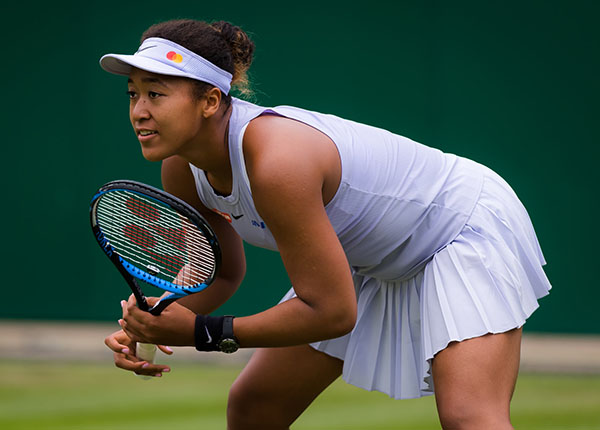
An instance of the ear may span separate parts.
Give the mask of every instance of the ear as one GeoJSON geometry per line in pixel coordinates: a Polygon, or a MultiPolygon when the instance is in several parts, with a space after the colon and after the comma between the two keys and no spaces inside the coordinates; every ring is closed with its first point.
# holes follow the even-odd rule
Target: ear
{"type": "Polygon", "coordinates": [[[222,95],[221,91],[217,87],[213,87],[205,93],[204,97],[204,101],[203,105],[202,112],[204,118],[209,118],[213,116],[218,110],[220,106],[222,95]]]}

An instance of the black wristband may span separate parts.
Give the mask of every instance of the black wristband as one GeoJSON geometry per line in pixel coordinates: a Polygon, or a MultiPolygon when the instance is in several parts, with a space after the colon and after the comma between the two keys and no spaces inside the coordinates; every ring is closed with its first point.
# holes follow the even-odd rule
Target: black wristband
{"type": "Polygon", "coordinates": [[[220,351],[218,344],[223,334],[223,324],[224,316],[215,317],[202,315],[196,315],[194,335],[195,347],[198,351],[220,351]]]}

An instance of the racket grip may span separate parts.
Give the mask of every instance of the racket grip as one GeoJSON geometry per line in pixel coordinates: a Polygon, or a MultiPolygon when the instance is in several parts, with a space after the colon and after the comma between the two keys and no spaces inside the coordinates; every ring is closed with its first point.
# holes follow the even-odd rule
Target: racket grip
{"type": "MultiPolygon", "coordinates": [[[[149,363],[153,363],[157,348],[155,344],[141,343],[136,344],[136,356],[140,359],[148,362],[149,363]]],[[[137,375],[143,379],[152,379],[152,376],[144,375],[137,375]]]]}

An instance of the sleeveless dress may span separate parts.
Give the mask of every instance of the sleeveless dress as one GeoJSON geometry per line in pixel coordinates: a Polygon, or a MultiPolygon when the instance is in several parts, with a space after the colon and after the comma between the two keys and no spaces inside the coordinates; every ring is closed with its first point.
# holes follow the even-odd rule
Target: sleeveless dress
{"type": "MultiPolygon", "coordinates": [[[[364,389],[381,391],[395,398],[412,398],[432,394],[431,364],[433,357],[450,343],[491,333],[500,333],[522,326],[538,305],[538,299],[548,294],[551,286],[542,268],[545,261],[527,212],[509,185],[493,171],[473,161],[437,150],[384,130],[337,117],[288,106],[265,108],[234,98],[229,127],[229,151],[233,174],[232,193],[226,197],[215,193],[202,170],[190,165],[201,202],[226,218],[245,241],[256,246],[278,250],[274,238],[254,207],[243,155],[242,143],[245,130],[251,120],[264,113],[274,114],[300,121],[327,135],[336,145],[341,159],[342,175],[338,190],[326,207],[326,212],[345,252],[352,271],[358,302],[358,317],[353,331],[342,337],[314,343],[312,347],[344,361],[343,380],[364,389]]],[[[295,297],[293,287],[281,301],[295,297]]]]}

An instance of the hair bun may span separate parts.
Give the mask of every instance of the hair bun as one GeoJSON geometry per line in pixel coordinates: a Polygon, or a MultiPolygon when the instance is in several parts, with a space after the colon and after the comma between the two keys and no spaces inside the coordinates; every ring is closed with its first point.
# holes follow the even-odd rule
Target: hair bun
{"type": "Polygon", "coordinates": [[[231,53],[234,65],[234,69],[232,85],[236,86],[239,91],[244,95],[252,91],[248,88],[249,82],[247,72],[252,63],[255,45],[246,33],[239,27],[225,21],[218,21],[210,24],[221,36],[230,48],[231,53]]]}

